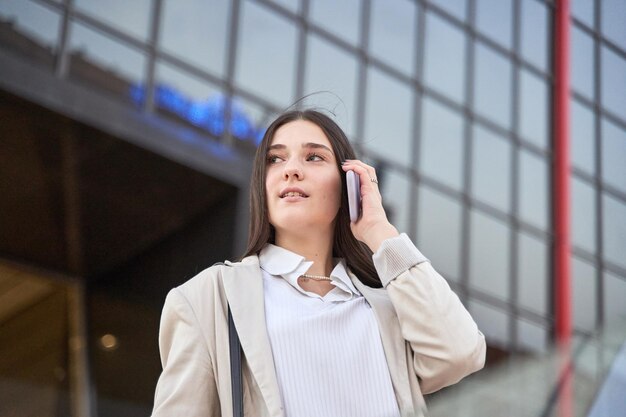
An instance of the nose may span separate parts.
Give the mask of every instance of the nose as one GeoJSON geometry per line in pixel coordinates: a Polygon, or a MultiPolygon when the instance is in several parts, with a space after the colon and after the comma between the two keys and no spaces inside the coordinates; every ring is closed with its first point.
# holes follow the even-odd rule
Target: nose
{"type": "Polygon", "coordinates": [[[303,180],[303,172],[300,165],[297,161],[291,160],[285,163],[283,176],[286,181],[292,178],[296,180],[303,180]]]}

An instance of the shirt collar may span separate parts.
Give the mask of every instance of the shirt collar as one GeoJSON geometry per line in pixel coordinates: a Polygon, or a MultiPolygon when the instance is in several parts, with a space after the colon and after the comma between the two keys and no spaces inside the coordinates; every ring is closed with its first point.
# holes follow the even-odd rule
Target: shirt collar
{"type": "MultiPolygon", "coordinates": [[[[281,276],[295,288],[302,293],[308,295],[312,293],[303,290],[298,283],[298,278],[308,270],[313,265],[313,261],[307,261],[304,257],[284,248],[269,243],[259,252],[259,260],[261,269],[274,276],[281,276]]],[[[333,258],[335,265],[330,275],[332,280],[331,283],[349,295],[348,299],[355,295],[361,295],[352,282],[349,276],[343,259],[339,258],[333,258]]],[[[330,298],[335,299],[335,297],[328,297],[336,291],[334,289],[323,298],[327,299],[330,298]]]]}

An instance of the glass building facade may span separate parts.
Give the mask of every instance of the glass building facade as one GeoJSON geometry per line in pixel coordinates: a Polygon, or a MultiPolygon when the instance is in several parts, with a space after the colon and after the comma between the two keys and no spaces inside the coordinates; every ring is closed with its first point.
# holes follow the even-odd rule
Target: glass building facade
{"type": "MultiPolygon", "coordinates": [[[[391,222],[410,237],[448,281],[477,321],[489,344],[488,367],[507,356],[546,356],[554,340],[553,214],[552,209],[554,38],[554,0],[130,0],[0,0],[1,57],[31,68],[98,100],[111,101],[122,113],[165,124],[170,135],[182,143],[192,140],[239,155],[243,165],[221,170],[225,178],[248,163],[266,125],[277,114],[290,107],[324,108],[343,127],[361,157],[377,167],[383,199],[391,222]]],[[[571,2],[571,206],[573,332],[575,340],[583,341],[626,316],[626,0],[575,0],[571,2]]],[[[58,268],[53,262],[37,262],[38,277],[22,281],[67,290],[57,297],[32,298],[58,304],[59,314],[45,319],[59,329],[47,336],[59,351],[37,370],[52,370],[56,399],[44,415],[79,415],[81,407],[99,416],[149,414],[152,392],[159,370],[157,346],[158,312],[166,289],[192,276],[187,260],[197,269],[238,253],[233,249],[213,250],[206,260],[197,248],[194,258],[181,256],[157,291],[145,291],[151,281],[139,278],[153,261],[142,261],[138,273],[128,260],[93,269],[58,268]],[[133,335],[147,325],[155,338],[133,346],[133,335]],[[81,349],[61,341],[83,331],[86,344],[81,349]],[[48,277],[48,268],[65,276],[60,280],[48,277]]],[[[18,285],[17,271],[29,269],[29,259],[4,249],[8,267],[0,276],[0,298],[18,285]]],[[[0,328],[26,329],[40,302],[24,302],[22,309],[0,320],[0,328]]],[[[28,102],[38,86],[26,85],[6,93],[28,102]]],[[[114,137],[123,116],[97,125],[114,137]]],[[[21,360],[16,357],[1,377],[10,385],[21,360]]],[[[155,258],[154,249],[142,248],[133,255],[155,258]]],[[[230,213],[236,203],[231,201],[219,210],[230,213]]],[[[233,247],[241,247],[241,233],[235,233],[233,247]]],[[[227,222],[225,233],[233,233],[233,224],[227,222]]],[[[197,233],[195,245],[202,245],[202,235],[197,233]]],[[[82,106],[78,100],[62,106],[82,106]]]]}

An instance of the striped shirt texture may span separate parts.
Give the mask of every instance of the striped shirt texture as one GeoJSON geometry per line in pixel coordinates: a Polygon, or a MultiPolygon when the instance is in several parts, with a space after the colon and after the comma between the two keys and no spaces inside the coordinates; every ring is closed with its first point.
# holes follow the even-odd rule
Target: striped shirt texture
{"type": "Polygon", "coordinates": [[[259,254],[260,265],[263,272],[266,322],[281,396],[286,417],[399,417],[400,413],[394,392],[375,316],[369,304],[350,281],[343,259],[334,258],[335,266],[331,274],[333,289],[324,296],[303,290],[298,283],[298,278],[314,264],[298,254],[268,243],[259,254]]]}

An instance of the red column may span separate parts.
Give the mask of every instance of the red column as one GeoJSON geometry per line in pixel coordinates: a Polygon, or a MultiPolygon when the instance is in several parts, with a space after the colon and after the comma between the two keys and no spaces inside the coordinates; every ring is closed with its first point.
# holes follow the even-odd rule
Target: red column
{"type": "Polygon", "coordinates": [[[570,339],[572,331],[572,305],[570,247],[570,140],[569,100],[570,96],[570,34],[570,11],[569,0],[557,0],[555,4],[554,53],[554,99],[553,103],[554,129],[553,195],[554,243],[554,281],[555,331],[559,353],[559,366],[562,384],[559,391],[558,412],[559,417],[572,417],[572,371],[570,357],[570,339]]]}

